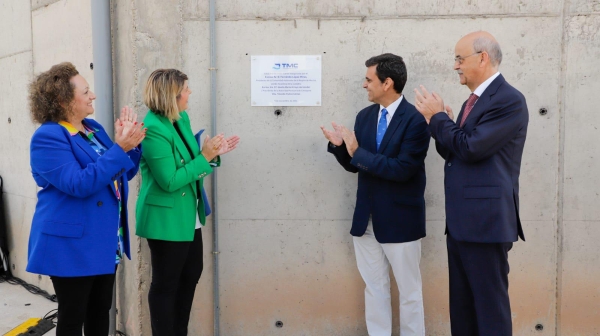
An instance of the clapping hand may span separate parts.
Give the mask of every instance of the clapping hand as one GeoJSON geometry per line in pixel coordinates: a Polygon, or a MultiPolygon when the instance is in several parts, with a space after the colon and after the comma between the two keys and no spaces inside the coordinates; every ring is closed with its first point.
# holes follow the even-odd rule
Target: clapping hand
{"type": "Polygon", "coordinates": [[[121,147],[126,153],[139,145],[145,137],[147,129],[143,128],[143,123],[137,124],[137,114],[133,112],[132,108],[125,106],[121,110],[120,117],[115,122],[114,129],[115,127],[115,143],[121,147]]]}
{"type": "Polygon", "coordinates": [[[240,137],[236,135],[234,135],[224,140],[222,145],[217,155],[222,155],[227,153],[235,149],[240,141],[240,137]]]}
{"type": "Polygon", "coordinates": [[[209,162],[213,160],[217,156],[226,142],[223,134],[219,134],[211,138],[207,135],[203,144],[202,149],[202,154],[205,158],[209,162]]]}
{"type": "Polygon", "coordinates": [[[327,140],[329,140],[333,145],[337,146],[341,146],[343,143],[343,139],[341,134],[339,131],[339,127],[335,122],[331,122],[334,130],[333,131],[327,130],[324,126],[320,126],[321,129],[323,133],[327,140]]]}
{"type": "MultiPolygon", "coordinates": [[[[434,92],[430,94],[423,85],[420,85],[421,93],[418,89],[414,89],[415,95],[415,106],[418,111],[422,114],[428,123],[432,117],[434,115],[440,112],[444,112],[444,108],[448,109],[450,107],[444,105],[443,99],[439,95],[434,92]]],[[[448,112],[447,112],[451,119],[453,119],[452,109],[448,112]]]]}
{"type": "Polygon", "coordinates": [[[352,158],[354,154],[358,147],[358,142],[354,131],[351,131],[344,126],[340,125],[337,125],[337,127],[336,131],[340,133],[346,146],[348,153],[352,158]]]}

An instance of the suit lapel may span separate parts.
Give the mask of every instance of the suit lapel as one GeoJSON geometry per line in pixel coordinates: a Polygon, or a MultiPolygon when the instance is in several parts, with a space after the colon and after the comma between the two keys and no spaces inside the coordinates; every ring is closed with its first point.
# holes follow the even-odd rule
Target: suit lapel
{"type": "MultiPolygon", "coordinates": [[[[464,129],[469,125],[471,129],[474,125],[475,126],[474,122],[480,119],[481,115],[486,111],[488,106],[490,103],[492,96],[496,93],[499,88],[505,81],[502,75],[500,75],[492,81],[479,98],[473,107],[473,108],[467,117],[463,126],[464,129]]],[[[460,124],[460,122],[466,101],[461,112],[458,120],[460,124]]]]}
{"type": "Polygon", "coordinates": [[[392,138],[398,127],[401,123],[405,110],[408,105],[405,97],[403,97],[393,116],[391,121],[387,128],[379,148],[378,153],[382,153],[385,149],[392,138]]]}
{"type": "MultiPolygon", "coordinates": [[[[190,128],[187,122],[184,121],[183,118],[181,118],[176,122],[182,134],[185,141],[190,147],[193,153],[194,157],[199,153],[199,147],[198,142],[194,136],[190,131],[190,128]]],[[[187,152],[187,147],[186,150],[187,152]]]]}
{"type": "Polygon", "coordinates": [[[94,129],[94,135],[97,140],[107,149],[109,149],[113,146],[114,142],[110,139],[106,133],[106,132],[101,131],[88,124],[88,127],[94,129]]]}
{"type": "MultiPolygon", "coordinates": [[[[107,133],[98,129],[97,129],[88,123],[86,123],[86,126],[94,130],[94,136],[107,150],[111,148],[114,144],[110,138],[109,138],[107,133]]],[[[116,180],[109,184],[116,198],[120,200],[121,198],[121,192],[119,189],[119,185],[126,183],[125,174],[121,174],[121,175],[117,184],[116,180]]],[[[91,148],[91,146],[87,143],[87,147],[91,148]]],[[[99,157],[96,152],[96,160],[98,156],[99,157]]],[[[95,153],[93,149],[91,150],[95,153]]]]}
{"type": "MultiPolygon", "coordinates": [[[[77,129],[73,127],[70,123],[66,122],[59,122],[59,124],[65,128],[69,133],[71,141],[73,142],[89,156],[92,162],[96,162],[100,156],[92,147],[87,140],[82,137],[77,129]]],[[[108,149],[112,148],[112,141],[110,140],[105,132],[97,130],[97,129],[88,123],[84,122],[87,127],[94,129],[94,135],[98,141],[108,149]]],[[[119,198],[119,192],[118,187],[114,182],[110,183],[110,187],[116,197],[119,198]]]]}
{"type": "Polygon", "coordinates": [[[360,129],[364,129],[364,136],[360,136],[357,133],[357,138],[359,141],[359,145],[367,150],[372,153],[376,153],[376,136],[378,119],[379,105],[375,103],[367,113],[366,120],[367,120],[366,124],[360,129]],[[360,142],[361,139],[365,141],[360,142]]]}
{"type": "Polygon", "coordinates": [[[90,158],[94,163],[98,159],[99,155],[79,133],[77,129],[69,123],[65,121],[62,121],[57,123],[61,125],[61,126],[65,128],[68,133],[70,137],[71,142],[73,142],[90,157],[90,158]]]}
{"type": "Polygon", "coordinates": [[[93,162],[96,162],[99,157],[99,155],[90,145],[85,139],[78,134],[74,136],[72,136],[72,140],[91,158],[93,162]]]}
{"type": "Polygon", "coordinates": [[[166,117],[158,116],[157,116],[161,121],[166,128],[171,132],[174,140],[174,144],[176,149],[185,160],[187,162],[192,159],[186,147],[174,126],[166,117]]]}
{"type": "MultiPolygon", "coordinates": [[[[191,161],[194,157],[190,156],[190,154],[187,148],[182,139],[179,135],[173,124],[165,117],[159,116],[157,115],[165,126],[171,132],[173,136],[176,149],[180,154],[183,159],[187,162],[191,161]]],[[[194,137],[190,134],[189,129],[189,124],[185,121],[183,115],[176,123],[179,128],[181,132],[183,137],[190,147],[193,153],[197,153],[198,146],[194,137]]],[[[192,187],[197,197],[199,191],[192,187]]]]}

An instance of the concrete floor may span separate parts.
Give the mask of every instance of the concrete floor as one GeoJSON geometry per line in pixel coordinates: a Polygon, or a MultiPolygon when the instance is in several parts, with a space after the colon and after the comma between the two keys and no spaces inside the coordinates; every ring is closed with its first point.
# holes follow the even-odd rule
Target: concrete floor
{"type": "MultiPolygon", "coordinates": [[[[36,317],[41,318],[50,311],[57,308],[57,303],[51,301],[41,296],[30,293],[20,285],[13,285],[5,282],[0,284],[0,336],[6,333],[30,318],[36,317]]],[[[43,335],[45,336],[56,336],[56,327],[43,335]]]]}

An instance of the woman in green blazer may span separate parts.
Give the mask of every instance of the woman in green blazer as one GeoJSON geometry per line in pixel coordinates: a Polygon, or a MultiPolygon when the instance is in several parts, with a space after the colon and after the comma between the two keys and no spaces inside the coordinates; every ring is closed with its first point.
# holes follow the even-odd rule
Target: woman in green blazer
{"type": "Polygon", "coordinates": [[[147,239],[151,254],[152,278],[149,294],[149,304],[153,336],[187,335],[187,327],[196,285],[200,278],[203,266],[202,234],[200,228],[205,225],[205,205],[201,195],[203,179],[220,163],[219,156],[235,149],[240,138],[235,135],[227,139],[221,134],[212,138],[206,137],[201,150],[192,132],[188,115],[185,111],[191,91],[188,86],[188,77],[176,69],[160,69],[153,72],[148,79],[144,93],[144,102],[150,110],[144,120],[147,130],[146,137],[142,143],[143,152],[140,167],[142,174],[142,184],[136,210],[136,234],[147,239]]]}

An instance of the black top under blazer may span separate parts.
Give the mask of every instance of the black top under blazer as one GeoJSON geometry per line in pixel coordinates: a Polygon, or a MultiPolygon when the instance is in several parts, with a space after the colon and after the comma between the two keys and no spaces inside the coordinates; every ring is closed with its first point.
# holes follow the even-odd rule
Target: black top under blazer
{"type": "Polygon", "coordinates": [[[328,150],[348,172],[358,173],[358,189],[355,209],[350,233],[354,236],[362,236],[365,232],[371,215],[375,237],[379,243],[400,243],[414,241],[426,236],[424,192],[426,181],[424,161],[429,147],[430,136],[425,119],[404,97],[395,112],[383,138],[379,150],[376,149],[376,135],[380,104],[374,104],[360,111],[356,118],[354,129],[359,146],[352,158],[348,153],[345,144],[336,147],[329,143],[328,150]]]}

